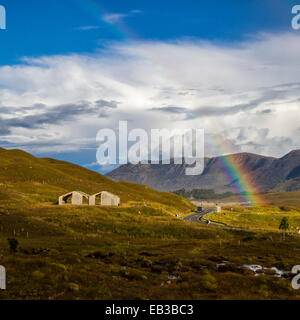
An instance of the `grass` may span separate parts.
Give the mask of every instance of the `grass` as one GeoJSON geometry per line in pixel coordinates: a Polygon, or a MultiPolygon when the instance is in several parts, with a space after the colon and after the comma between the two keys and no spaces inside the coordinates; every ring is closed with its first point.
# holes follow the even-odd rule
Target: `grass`
{"type": "Polygon", "coordinates": [[[269,207],[261,213],[262,208],[235,208],[239,224],[244,216],[251,215],[248,231],[228,230],[187,222],[175,217],[176,213],[183,216],[196,208],[181,197],[168,193],[161,193],[144,186],[127,183],[116,183],[94,172],[67,163],[49,159],[37,159],[23,152],[1,150],[0,158],[0,264],[5,266],[7,271],[7,291],[0,291],[0,299],[299,299],[300,294],[291,287],[290,280],[263,275],[257,277],[239,267],[245,264],[259,264],[269,268],[275,266],[282,270],[290,270],[296,263],[300,248],[300,237],[296,234],[290,234],[284,242],[275,227],[278,220],[271,220],[288,214],[293,226],[298,220],[299,208],[287,208],[291,211],[269,207]],[[122,207],[56,206],[57,196],[75,188],[90,193],[106,189],[121,196],[122,207]],[[20,243],[17,252],[13,254],[9,249],[7,238],[15,238],[20,243]],[[232,270],[219,271],[216,265],[224,260],[235,266],[232,270]],[[262,222],[264,227],[271,223],[271,227],[255,228],[256,218],[263,217],[262,222]]]}
{"type": "Polygon", "coordinates": [[[277,206],[295,206],[300,207],[300,191],[296,191],[292,192],[270,192],[262,195],[264,199],[264,201],[266,205],[277,206]]]}
{"type": "Polygon", "coordinates": [[[300,228],[300,208],[296,207],[279,207],[265,206],[263,207],[241,207],[223,208],[221,213],[215,213],[209,216],[209,219],[217,222],[221,222],[231,226],[254,230],[261,230],[266,231],[279,232],[278,228],[283,217],[287,217],[289,221],[291,229],[290,230],[291,232],[298,233],[298,228],[300,228]]]}
{"type": "Polygon", "coordinates": [[[296,235],[290,235],[283,243],[280,233],[276,232],[255,230],[254,232],[217,229],[192,223],[185,222],[164,210],[156,208],[157,204],[144,206],[138,203],[122,208],[82,207],[70,206],[60,207],[53,205],[37,204],[29,208],[3,207],[0,216],[0,263],[6,267],[8,276],[8,290],[0,292],[1,299],[193,299],[298,299],[298,291],[292,289],[289,280],[263,276],[256,277],[245,272],[218,272],[216,267],[221,261],[226,260],[239,266],[246,264],[260,264],[266,267],[276,266],[284,270],[290,270],[297,262],[295,258],[300,251],[300,238],[296,235]],[[10,253],[7,238],[15,237],[21,243],[16,254],[10,253]],[[175,279],[169,280],[169,275],[176,275],[175,279]]]}
{"type": "Polygon", "coordinates": [[[78,216],[79,212],[54,212],[50,222],[47,214],[39,216],[23,216],[24,220],[15,218],[11,227],[3,231],[0,241],[1,264],[6,266],[8,274],[8,290],[1,293],[2,299],[76,299],[219,299],[228,298],[232,299],[267,298],[297,298],[297,292],[291,289],[289,281],[262,276],[258,278],[248,274],[227,272],[221,273],[216,270],[216,264],[224,259],[239,265],[251,263],[282,267],[288,270],[295,264],[296,249],[300,250],[299,238],[289,237],[283,244],[278,234],[255,233],[255,237],[251,241],[242,242],[249,233],[218,230],[195,224],[186,223],[167,216],[156,216],[150,224],[147,213],[140,216],[140,222],[147,226],[145,230],[141,230],[130,224],[127,228],[121,227],[129,223],[130,213],[119,216],[109,216],[110,223],[103,224],[98,221],[108,221],[106,216],[99,218],[96,212],[86,213],[85,217],[78,216]],[[17,229],[17,237],[21,247],[16,254],[11,254],[8,249],[6,238],[12,235],[12,228],[17,229]],[[29,239],[20,229],[21,225],[29,231],[29,239]],[[177,280],[168,280],[170,274],[178,276],[177,280]],[[112,224],[117,221],[119,225],[112,224]]]}

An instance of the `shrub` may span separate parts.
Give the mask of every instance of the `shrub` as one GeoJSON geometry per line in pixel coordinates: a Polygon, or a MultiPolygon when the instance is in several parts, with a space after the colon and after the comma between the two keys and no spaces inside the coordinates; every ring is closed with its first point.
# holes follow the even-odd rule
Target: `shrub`
{"type": "Polygon", "coordinates": [[[51,266],[53,268],[57,271],[59,272],[63,272],[67,271],[67,267],[63,264],[57,263],[52,263],[51,266]]]}
{"type": "Polygon", "coordinates": [[[45,276],[46,275],[38,270],[37,270],[33,272],[32,275],[33,279],[36,280],[40,280],[44,278],[45,276]]]}
{"type": "Polygon", "coordinates": [[[78,284],[74,283],[69,283],[68,285],[68,289],[71,291],[76,292],[74,291],[79,291],[80,288],[78,284]]]}
{"type": "Polygon", "coordinates": [[[254,235],[250,235],[242,239],[243,242],[247,242],[255,240],[255,236],[254,235]]]}
{"type": "Polygon", "coordinates": [[[217,281],[214,276],[213,276],[209,274],[205,274],[201,279],[201,282],[204,288],[209,291],[215,291],[217,288],[217,281]]]}
{"type": "Polygon", "coordinates": [[[289,212],[290,210],[290,208],[283,206],[281,206],[280,209],[282,211],[289,212]]]}
{"type": "Polygon", "coordinates": [[[129,280],[147,280],[147,276],[143,273],[138,270],[120,270],[119,274],[123,277],[128,279],[129,280]]]}
{"type": "Polygon", "coordinates": [[[6,240],[8,240],[8,241],[11,253],[16,253],[17,251],[18,246],[19,244],[18,240],[17,240],[13,238],[11,240],[10,238],[6,240]]]}

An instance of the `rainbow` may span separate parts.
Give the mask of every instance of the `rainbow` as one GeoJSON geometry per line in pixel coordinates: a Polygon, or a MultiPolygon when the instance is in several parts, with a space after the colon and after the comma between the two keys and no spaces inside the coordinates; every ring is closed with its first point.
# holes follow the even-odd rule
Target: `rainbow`
{"type": "MultiPolygon", "coordinates": [[[[256,188],[251,181],[251,177],[241,165],[237,161],[233,151],[225,140],[219,135],[209,135],[215,137],[212,142],[217,149],[219,154],[224,156],[220,156],[222,170],[228,179],[228,183],[233,183],[236,194],[238,194],[241,200],[248,203],[253,206],[261,205],[263,202],[256,188]]],[[[103,7],[99,3],[94,0],[74,0],[78,5],[95,19],[98,23],[103,24],[111,30],[121,40],[129,42],[133,41],[139,37],[131,31],[128,26],[122,20],[116,24],[112,24],[105,22],[103,18],[107,13],[103,7]]],[[[149,61],[149,56],[144,58],[149,61]]],[[[141,49],[138,53],[143,54],[141,49]]],[[[151,63],[155,64],[152,60],[151,63]]]]}
{"type": "Polygon", "coordinates": [[[220,135],[216,135],[214,139],[214,145],[219,149],[219,153],[224,156],[220,156],[221,164],[223,171],[227,177],[229,183],[232,183],[236,193],[240,196],[240,199],[248,203],[253,206],[263,205],[263,201],[260,195],[259,196],[258,188],[252,183],[250,174],[240,165],[236,158],[234,153],[228,144],[220,135]]]}

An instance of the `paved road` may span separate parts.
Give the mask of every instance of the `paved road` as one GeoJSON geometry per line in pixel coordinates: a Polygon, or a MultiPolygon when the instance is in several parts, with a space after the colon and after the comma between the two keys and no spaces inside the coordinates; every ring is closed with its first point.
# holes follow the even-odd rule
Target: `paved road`
{"type": "Polygon", "coordinates": [[[217,227],[226,227],[226,224],[221,223],[213,221],[204,218],[210,214],[214,213],[216,211],[214,207],[210,207],[208,208],[204,208],[202,212],[200,213],[195,213],[183,218],[186,221],[199,223],[207,225],[209,224],[206,222],[210,221],[210,223],[209,225],[217,227]]]}
{"type": "Polygon", "coordinates": [[[195,213],[190,215],[183,218],[183,220],[190,222],[194,222],[211,226],[221,228],[232,230],[236,230],[243,231],[245,230],[242,228],[237,227],[233,227],[221,222],[217,222],[212,220],[206,219],[204,218],[207,216],[215,212],[216,212],[215,207],[209,207],[203,209],[203,212],[199,213],[195,213]],[[206,222],[210,221],[210,223],[209,224],[206,222]]]}

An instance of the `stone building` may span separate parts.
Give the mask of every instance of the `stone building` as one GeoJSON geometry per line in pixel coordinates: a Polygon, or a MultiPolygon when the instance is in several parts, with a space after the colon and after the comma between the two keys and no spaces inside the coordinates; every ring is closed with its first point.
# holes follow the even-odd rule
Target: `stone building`
{"type": "Polygon", "coordinates": [[[61,205],[67,204],[69,203],[73,205],[82,205],[83,203],[83,201],[85,198],[88,205],[90,196],[87,194],[83,192],[79,191],[73,191],[59,197],[58,204],[61,205]],[[68,202],[69,201],[71,202],[68,202]]]}
{"type": "Polygon", "coordinates": [[[67,193],[59,197],[58,204],[61,205],[69,204],[76,205],[82,205],[85,200],[86,205],[87,204],[91,206],[99,205],[106,206],[120,206],[120,198],[117,196],[113,194],[106,191],[104,191],[97,193],[93,195],[89,195],[83,192],[79,191],[73,191],[68,193],[67,193]]]}
{"type": "Polygon", "coordinates": [[[103,192],[100,192],[90,196],[89,201],[89,205],[94,206],[94,205],[111,206],[120,206],[120,198],[117,196],[113,194],[106,191],[101,191],[103,192]]]}

